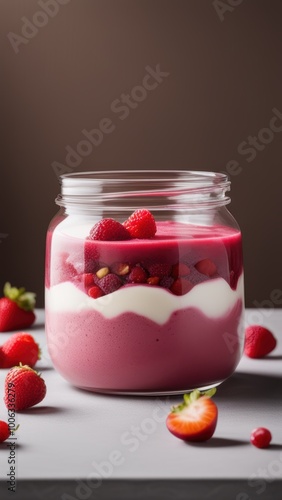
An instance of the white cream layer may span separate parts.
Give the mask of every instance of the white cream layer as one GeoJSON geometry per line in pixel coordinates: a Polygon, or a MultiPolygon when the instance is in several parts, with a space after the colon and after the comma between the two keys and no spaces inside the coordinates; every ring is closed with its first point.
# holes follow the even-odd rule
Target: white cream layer
{"type": "Polygon", "coordinates": [[[112,318],[117,316],[126,312],[131,312],[145,317],[161,325],[167,321],[173,312],[190,307],[197,308],[205,315],[211,318],[216,318],[225,315],[236,303],[240,299],[244,302],[244,285],[243,274],[238,281],[238,285],[236,290],[232,290],[223,278],[218,278],[196,285],[190,292],[183,296],[175,296],[166,290],[161,288],[138,285],[123,287],[115,292],[96,299],[89,297],[70,282],[66,282],[53,286],[50,290],[46,289],[45,302],[46,309],[50,312],[78,312],[84,310],[94,310],[99,312],[106,318],[112,318]]]}

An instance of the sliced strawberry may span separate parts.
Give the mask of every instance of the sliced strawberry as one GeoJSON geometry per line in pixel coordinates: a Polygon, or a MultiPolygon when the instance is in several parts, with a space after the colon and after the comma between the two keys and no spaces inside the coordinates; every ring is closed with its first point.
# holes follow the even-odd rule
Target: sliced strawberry
{"type": "Polygon", "coordinates": [[[246,328],[245,333],[245,341],[244,352],[248,357],[253,358],[261,358],[273,351],[276,346],[277,341],[272,332],[266,328],[262,326],[256,325],[251,325],[246,328]]]}
{"type": "Polygon", "coordinates": [[[101,220],[94,225],[91,229],[89,235],[89,240],[113,241],[117,241],[130,239],[130,234],[122,224],[115,220],[111,218],[107,218],[101,220]]]}
{"type": "Polygon", "coordinates": [[[218,410],[216,404],[210,399],[215,393],[217,389],[211,389],[202,393],[198,389],[189,394],[185,394],[183,403],[173,408],[166,420],[166,424],[169,431],[175,436],[188,442],[205,441],[211,438],[214,433],[217,424],[218,410]]]}
{"type": "Polygon", "coordinates": [[[195,264],[195,269],[196,267],[197,271],[209,277],[211,277],[215,275],[217,271],[217,269],[214,263],[214,262],[209,259],[204,259],[195,264]]]}
{"type": "Polygon", "coordinates": [[[155,235],[156,231],[156,225],[155,220],[153,216],[149,210],[145,209],[137,209],[123,224],[124,226],[130,234],[131,238],[135,238],[144,239],[151,238],[155,235]]]}

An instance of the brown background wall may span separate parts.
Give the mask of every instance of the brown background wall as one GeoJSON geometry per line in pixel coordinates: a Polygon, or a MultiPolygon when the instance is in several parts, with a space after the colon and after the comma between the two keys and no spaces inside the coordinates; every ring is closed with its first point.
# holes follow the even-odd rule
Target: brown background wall
{"type": "MultiPolygon", "coordinates": [[[[269,299],[273,290],[281,288],[281,239],[282,131],[271,133],[262,129],[269,128],[274,108],[282,113],[282,67],[281,63],[282,45],[281,27],[282,5],[281,0],[223,0],[227,10],[218,13],[214,0],[56,0],[5,0],[1,0],[0,24],[2,37],[1,52],[1,123],[0,250],[1,254],[0,287],[7,279],[15,285],[24,285],[38,294],[38,306],[43,306],[44,252],[46,227],[57,209],[53,201],[60,188],[52,163],[56,161],[66,165],[66,146],[76,147],[83,138],[82,130],[97,128],[101,119],[110,117],[115,127],[72,171],[139,168],[166,168],[230,171],[232,184],[232,203],[230,208],[243,230],[246,279],[246,303],[250,307],[269,299]],[[158,65],[169,74],[124,120],[110,108],[113,101],[142,82],[147,66],[154,68],[158,65]],[[249,136],[259,137],[256,151],[246,153],[247,144],[241,146],[245,154],[237,150],[242,141],[249,142],[249,136]],[[49,6],[49,14],[42,15],[42,5],[49,6]],[[27,28],[25,17],[33,23],[27,28]]],[[[282,127],[282,115],[274,124],[282,127]]]]}

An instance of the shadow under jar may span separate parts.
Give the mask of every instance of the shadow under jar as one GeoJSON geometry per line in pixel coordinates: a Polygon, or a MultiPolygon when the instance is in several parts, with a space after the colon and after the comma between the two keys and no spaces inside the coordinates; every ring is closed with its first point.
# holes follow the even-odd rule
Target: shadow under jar
{"type": "MultiPolygon", "coordinates": [[[[75,386],[96,392],[122,394],[147,395],[184,393],[196,388],[201,389],[218,385],[232,374],[239,363],[243,350],[243,333],[244,294],[241,231],[226,206],[231,200],[225,195],[231,185],[225,174],[199,171],[138,170],[73,173],[61,176],[61,193],[55,201],[61,208],[49,225],[46,246],[46,329],[49,352],[55,369],[68,381],[75,386]],[[144,231],[137,237],[127,235],[123,238],[119,233],[104,231],[105,219],[112,219],[123,225],[136,210],[148,210],[155,221],[155,233],[147,235],[145,222],[144,231]]],[[[139,211],[140,221],[145,213],[139,211]]]]}

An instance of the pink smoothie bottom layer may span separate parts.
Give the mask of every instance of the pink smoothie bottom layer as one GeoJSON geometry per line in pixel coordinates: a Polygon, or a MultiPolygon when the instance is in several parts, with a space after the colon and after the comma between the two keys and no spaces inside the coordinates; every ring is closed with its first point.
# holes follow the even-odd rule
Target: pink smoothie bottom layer
{"type": "Polygon", "coordinates": [[[112,319],[106,319],[98,312],[89,310],[78,313],[53,313],[46,319],[50,354],[55,368],[73,385],[94,391],[121,392],[168,392],[185,391],[195,388],[200,388],[221,382],[233,373],[240,359],[242,352],[240,336],[240,322],[242,311],[242,303],[240,299],[225,316],[218,318],[208,318],[195,308],[176,311],[164,325],[159,325],[144,317],[131,313],[125,313],[112,319]]]}

